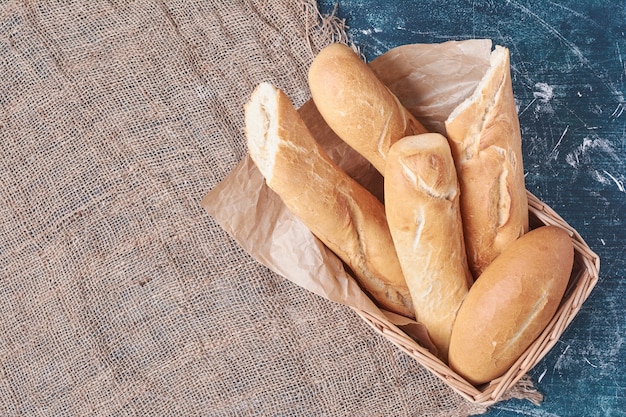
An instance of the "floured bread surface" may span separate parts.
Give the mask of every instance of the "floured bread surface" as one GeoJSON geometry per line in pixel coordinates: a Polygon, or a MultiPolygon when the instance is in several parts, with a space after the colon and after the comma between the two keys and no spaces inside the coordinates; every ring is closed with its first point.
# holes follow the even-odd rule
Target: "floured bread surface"
{"type": "Polygon", "coordinates": [[[288,208],[297,217],[330,249],[349,266],[364,290],[370,294],[378,304],[386,309],[407,317],[414,317],[411,298],[393,244],[382,203],[337,166],[315,140],[297,111],[284,93],[270,84],[264,83],[256,88],[245,108],[246,134],[250,156],[266,179],[268,186],[277,193],[288,208]]]}
{"type": "Polygon", "coordinates": [[[461,191],[461,208],[469,266],[477,279],[488,264],[509,245],[528,230],[528,207],[525,187],[519,122],[513,94],[510,72],[509,50],[497,45],[491,55],[490,67],[473,94],[453,111],[446,122],[446,130],[456,165],[461,191]]]}
{"type": "Polygon", "coordinates": [[[473,280],[467,264],[459,202],[459,190],[456,171],[447,139],[440,134],[432,133],[403,138],[392,146],[388,156],[385,177],[385,197],[387,218],[398,256],[415,306],[416,320],[425,325],[432,341],[437,348],[439,357],[446,360],[453,324],[458,310],[473,280]]]}

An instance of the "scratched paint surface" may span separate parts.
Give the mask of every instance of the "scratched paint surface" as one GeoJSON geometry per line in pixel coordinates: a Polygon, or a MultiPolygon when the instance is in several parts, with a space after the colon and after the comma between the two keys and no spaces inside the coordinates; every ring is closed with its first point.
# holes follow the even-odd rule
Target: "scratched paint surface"
{"type": "MultiPolygon", "coordinates": [[[[370,60],[391,48],[406,43],[428,43],[475,38],[490,38],[496,43],[510,48],[514,91],[522,128],[526,188],[554,209],[579,232],[601,259],[600,280],[590,298],[555,347],[529,374],[545,398],[540,408],[526,401],[507,401],[494,406],[488,416],[626,416],[626,196],[626,1],[587,1],[501,0],[469,1],[405,1],[340,0],[335,15],[346,20],[350,37],[370,60]]],[[[336,2],[319,1],[321,12],[331,14],[336,2]]]]}

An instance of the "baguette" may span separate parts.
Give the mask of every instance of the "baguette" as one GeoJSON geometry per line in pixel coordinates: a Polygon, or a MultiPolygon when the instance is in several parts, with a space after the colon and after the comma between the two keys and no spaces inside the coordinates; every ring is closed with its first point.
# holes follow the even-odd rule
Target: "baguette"
{"type": "Polygon", "coordinates": [[[389,148],[396,141],[405,136],[427,132],[425,128],[406,110],[394,94],[379,80],[371,69],[348,46],[336,43],[325,47],[316,57],[309,68],[308,79],[312,97],[320,113],[336,134],[363,156],[383,175],[385,162],[389,148]]]}
{"type": "Polygon", "coordinates": [[[458,312],[452,333],[449,352],[449,364],[452,369],[476,386],[500,376],[509,368],[543,331],[555,314],[563,296],[572,271],[574,251],[571,239],[566,231],[556,226],[541,226],[518,239],[500,254],[485,270],[481,276],[473,285],[458,312]]]}
{"type": "Polygon", "coordinates": [[[413,317],[412,301],[393,245],[382,203],[337,166],[315,140],[287,96],[280,90],[268,83],[262,83],[255,90],[245,108],[245,129],[249,154],[266,180],[268,187],[276,192],[288,208],[330,249],[349,266],[364,290],[384,308],[407,317],[413,317]]]}
{"type": "Polygon", "coordinates": [[[416,319],[425,326],[433,343],[438,348],[438,355],[442,360],[447,361],[449,343],[455,316],[473,280],[467,264],[459,205],[459,191],[456,173],[449,146],[445,137],[436,132],[403,138],[391,147],[387,160],[384,186],[387,218],[396,249],[413,301],[416,319]]]}
{"type": "Polygon", "coordinates": [[[445,123],[446,130],[457,169],[461,192],[461,209],[469,265],[476,280],[490,262],[510,244],[528,230],[528,206],[524,178],[521,143],[521,132],[513,95],[510,71],[509,50],[497,45],[491,55],[490,67],[473,94],[452,112],[445,123]]]}

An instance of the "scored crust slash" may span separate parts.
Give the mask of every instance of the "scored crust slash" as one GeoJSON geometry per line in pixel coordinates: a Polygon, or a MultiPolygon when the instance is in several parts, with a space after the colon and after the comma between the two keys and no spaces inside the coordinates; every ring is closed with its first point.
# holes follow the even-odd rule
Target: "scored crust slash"
{"type": "Polygon", "coordinates": [[[245,107],[246,133],[249,153],[268,185],[281,198],[287,208],[348,266],[361,287],[383,309],[423,323],[432,342],[431,351],[461,379],[478,387],[503,375],[552,321],[563,298],[574,264],[574,247],[569,233],[560,227],[537,225],[529,232],[529,206],[524,181],[520,131],[510,77],[509,50],[498,45],[491,53],[489,67],[473,92],[448,115],[444,132],[427,132],[424,127],[433,125],[430,120],[418,120],[364,62],[347,45],[335,44],[323,49],[313,62],[309,74],[309,85],[315,106],[333,132],[371,163],[385,179],[382,200],[349,176],[322,149],[287,96],[268,82],[258,85],[245,107]]]}
{"type": "Polygon", "coordinates": [[[282,91],[267,83],[263,83],[257,87],[245,109],[246,132],[250,156],[266,179],[268,186],[280,195],[286,206],[310,228],[313,233],[349,266],[365,289],[384,307],[399,314],[412,317],[414,313],[412,302],[393,244],[385,217],[383,204],[336,165],[314,139],[290,101],[282,91]]]}

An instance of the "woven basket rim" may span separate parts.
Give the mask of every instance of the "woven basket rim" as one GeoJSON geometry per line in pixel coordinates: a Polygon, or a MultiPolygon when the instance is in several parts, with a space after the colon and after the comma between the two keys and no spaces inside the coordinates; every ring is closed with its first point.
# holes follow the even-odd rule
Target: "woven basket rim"
{"type": "Polygon", "coordinates": [[[559,226],[568,232],[574,245],[574,265],[571,278],[562,301],[555,315],[540,335],[510,368],[506,373],[486,384],[476,387],[452,370],[443,362],[424,347],[419,344],[391,322],[372,315],[364,311],[353,308],[356,313],[375,330],[417,361],[462,396],[471,402],[488,406],[494,404],[546,355],[558,341],[560,337],[576,315],[598,281],[600,265],[600,259],[589,247],[577,231],[573,228],[550,207],[527,190],[531,228],[546,225],[559,226]]]}

